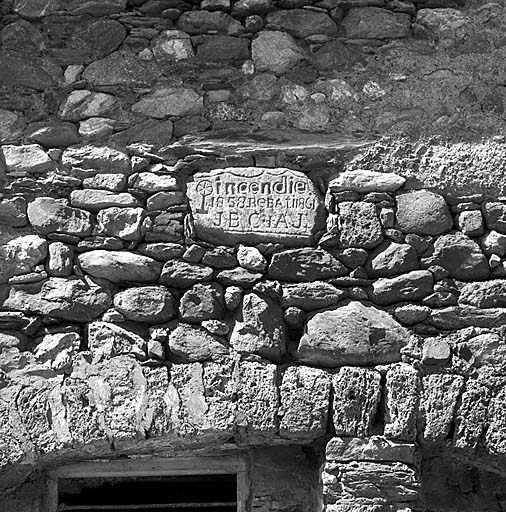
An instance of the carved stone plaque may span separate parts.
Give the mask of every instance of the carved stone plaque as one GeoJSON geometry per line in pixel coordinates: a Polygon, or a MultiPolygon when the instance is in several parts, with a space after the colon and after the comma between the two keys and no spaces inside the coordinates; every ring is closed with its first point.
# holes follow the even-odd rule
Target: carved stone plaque
{"type": "Polygon", "coordinates": [[[239,242],[251,244],[262,242],[272,242],[283,243],[290,246],[301,246],[311,244],[315,233],[323,227],[325,217],[322,199],[314,183],[303,173],[283,168],[265,168],[248,167],[220,169],[193,175],[193,181],[187,184],[187,194],[190,200],[195,236],[199,239],[217,244],[232,245],[239,242]]]}

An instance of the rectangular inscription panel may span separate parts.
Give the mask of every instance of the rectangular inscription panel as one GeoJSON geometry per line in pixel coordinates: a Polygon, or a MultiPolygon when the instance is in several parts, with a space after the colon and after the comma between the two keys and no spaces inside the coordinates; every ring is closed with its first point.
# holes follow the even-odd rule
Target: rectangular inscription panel
{"type": "Polygon", "coordinates": [[[186,185],[193,218],[195,235],[200,239],[217,244],[232,245],[239,242],[253,243],[266,242],[277,242],[292,246],[308,245],[312,243],[314,234],[323,227],[325,214],[321,196],[314,184],[306,175],[300,172],[282,168],[230,168],[195,174],[192,181],[186,185]]]}

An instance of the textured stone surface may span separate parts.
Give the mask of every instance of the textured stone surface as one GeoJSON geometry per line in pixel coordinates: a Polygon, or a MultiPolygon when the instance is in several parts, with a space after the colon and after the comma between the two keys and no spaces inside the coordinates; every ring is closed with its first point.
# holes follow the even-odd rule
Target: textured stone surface
{"type": "Polygon", "coordinates": [[[37,144],[29,144],[20,146],[8,145],[1,146],[1,148],[7,171],[12,172],[24,171],[34,174],[39,174],[51,170],[55,165],[43,148],[37,144]]]}
{"type": "Polygon", "coordinates": [[[367,273],[373,277],[384,277],[399,274],[418,269],[418,258],[415,250],[410,244],[399,244],[394,242],[390,242],[385,245],[381,245],[371,256],[366,266],[367,273]]]}
{"type": "Polygon", "coordinates": [[[417,301],[429,295],[433,290],[433,276],[429,271],[423,270],[417,270],[392,278],[380,278],[373,283],[371,293],[372,300],[376,303],[382,305],[386,305],[404,301],[417,301]]]}
{"type": "Polygon", "coordinates": [[[21,311],[77,322],[85,322],[95,318],[106,310],[111,303],[111,295],[108,289],[101,286],[89,279],[51,277],[43,282],[21,286],[11,287],[8,297],[3,302],[2,307],[7,310],[21,311]]]}
{"type": "Polygon", "coordinates": [[[0,283],[5,283],[12,277],[17,275],[26,274],[34,270],[37,264],[43,261],[48,252],[48,246],[46,241],[42,238],[36,235],[26,235],[11,239],[4,244],[0,245],[0,283]]]}
{"type": "Polygon", "coordinates": [[[129,288],[116,294],[113,300],[115,308],[124,315],[127,320],[151,323],[162,323],[174,318],[176,314],[174,300],[170,292],[164,286],[144,286],[146,287],[129,288]]]}
{"type": "Polygon", "coordinates": [[[410,16],[402,13],[395,13],[388,10],[375,7],[359,7],[350,9],[344,19],[341,25],[341,29],[346,38],[355,38],[386,39],[407,37],[410,25],[410,16]]]}
{"type": "Polygon", "coordinates": [[[383,463],[365,461],[338,464],[334,466],[327,465],[324,477],[328,486],[326,494],[335,496],[335,506],[326,507],[329,512],[354,509],[362,511],[373,510],[406,510],[406,505],[412,504],[417,507],[420,489],[420,480],[416,471],[407,465],[399,462],[383,463]]]}
{"type": "Polygon", "coordinates": [[[132,111],[141,114],[158,119],[163,119],[169,116],[197,115],[201,113],[203,106],[203,97],[191,89],[159,86],[132,106],[132,111]]]}
{"type": "Polygon", "coordinates": [[[492,394],[489,388],[484,384],[483,380],[478,377],[467,380],[456,414],[456,419],[455,438],[454,443],[457,448],[476,448],[483,436],[486,428],[487,418],[487,411],[492,394]]]}
{"type": "Polygon", "coordinates": [[[280,407],[279,414],[281,418],[280,425],[280,436],[298,441],[308,441],[318,437],[325,433],[327,424],[331,385],[331,378],[329,374],[317,368],[297,367],[290,367],[285,370],[280,387],[280,407]]]}
{"type": "Polygon", "coordinates": [[[422,435],[425,442],[435,442],[444,440],[448,434],[455,410],[456,404],[462,390],[464,381],[463,377],[457,375],[439,374],[435,374],[422,377],[422,386],[423,388],[420,405],[420,409],[423,421],[422,426],[422,435]]]}
{"type": "Polygon", "coordinates": [[[236,423],[240,437],[245,442],[257,441],[271,438],[278,430],[279,393],[277,388],[278,372],[276,365],[269,363],[241,361],[236,369],[237,409],[237,416],[236,423]]]}
{"type": "Polygon", "coordinates": [[[130,194],[125,192],[116,194],[113,192],[106,190],[100,190],[86,189],[82,190],[74,190],[70,196],[71,206],[87,210],[93,213],[96,213],[105,208],[116,207],[133,207],[139,204],[135,197],[130,194]]]}
{"type": "Polygon", "coordinates": [[[348,305],[317,313],[308,319],[298,347],[297,358],[308,363],[331,367],[356,364],[363,365],[369,365],[400,361],[400,350],[409,340],[409,333],[387,313],[379,310],[373,306],[367,306],[357,301],[352,301],[348,305]]]}
{"type": "Polygon", "coordinates": [[[330,440],[326,447],[326,461],[331,462],[371,461],[386,462],[393,462],[397,461],[412,465],[416,463],[416,447],[414,444],[402,443],[396,443],[384,437],[375,435],[364,439],[359,438],[339,437],[335,437],[330,440]]]}
{"type": "Polygon", "coordinates": [[[332,383],[334,396],[332,417],[336,435],[341,436],[364,437],[369,435],[380,399],[380,387],[381,375],[375,370],[357,367],[343,367],[332,379],[332,383]]]}
{"type": "Polygon", "coordinates": [[[486,279],[489,273],[489,269],[487,261],[476,242],[459,232],[440,236],[434,243],[434,249],[432,254],[423,260],[426,265],[438,265],[449,271],[451,277],[465,281],[486,279]]]}
{"type": "Polygon", "coordinates": [[[98,172],[103,173],[125,173],[130,174],[130,162],[128,156],[124,153],[113,148],[105,146],[99,146],[85,145],[83,146],[73,146],[68,148],[63,152],[62,159],[62,163],[77,169],[78,174],[84,174],[84,176],[97,174],[98,172]]]}
{"type": "Polygon", "coordinates": [[[97,215],[97,224],[101,232],[106,235],[122,239],[128,241],[134,241],[139,239],[141,235],[142,222],[145,215],[144,209],[140,208],[112,207],[101,210],[97,215]]]}
{"type": "Polygon", "coordinates": [[[339,204],[339,215],[338,219],[339,239],[340,247],[346,248],[351,247],[370,249],[378,245],[383,239],[381,226],[377,215],[375,206],[371,203],[357,202],[343,202],[339,204]]]}
{"type": "Polygon", "coordinates": [[[230,340],[231,345],[237,352],[254,353],[274,361],[280,361],[286,353],[286,336],[285,327],[281,310],[277,304],[269,299],[261,297],[253,292],[243,297],[242,310],[242,315],[240,320],[236,322],[230,340]]]}
{"type": "Polygon", "coordinates": [[[177,362],[185,363],[211,360],[227,353],[228,349],[225,345],[223,340],[210,334],[207,330],[187,324],[181,323],[171,333],[169,337],[169,349],[172,356],[177,362]]]}
{"type": "Polygon", "coordinates": [[[64,202],[47,197],[40,197],[29,203],[27,211],[29,221],[35,230],[41,234],[60,233],[84,237],[90,234],[92,227],[90,213],[79,209],[66,206],[64,202]]]}
{"type": "Polygon", "coordinates": [[[294,9],[290,10],[281,10],[269,13],[266,18],[267,23],[271,24],[296,37],[302,39],[309,36],[317,34],[322,34],[330,36],[337,36],[337,27],[334,21],[325,13],[317,12],[301,9],[294,9]]]}
{"type": "Polygon", "coordinates": [[[127,50],[121,50],[111,54],[104,58],[96,61],[87,66],[83,73],[83,78],[96,87],[116,87],[120,86],[141,87],[148,87],[154,83],[154,76],[150,69],[131,52],[127,50]]]}
{"type": "Polygon", "coordinates": [[[304,58],[304,54],[302,50],[291,36],[283,32],[275,31],[261,31],[258,35],[252,42],[252,58],[258,71],[271,71],[276,74],[281,74],[286,72],[304,58]]]}
{"type": "Polygon", "coordinates": [[[449,231],[452,227],[453,223],[448,207],[444,199],[441,195],[425,190],[419,190],[397,196],[397,220],[400,230],[406,233],[415,233],[421,235],[435,235],[449,231]]]}
{"type": "Polygon", "coordinates": [[[213,268],[198,264],[191,264],[183,261],[175,260],[169,260],[163,267],[160,279],[161,283],[171,287],[180,288],[186,288],[192,286],[197,283],[209,280],[213,272],[213,268]]]}
{"type": "Polygon", "coordinates": [[[463,286],[459,298],[459,303],[482,308],[487,308],[506,307],[506,299],[505,295],[506,291],[506,280],[497,279],[483,282],[468,283],[463,286]]]}
{"type": "Polygon", "coordinates": [[[66,277],[72,274],[73,255],[73,249],[67,245],[60,242],[53,242],[48,246],[49,258],[47,264],[47,271],[50,276],[59,277],[66,277]]]}
{"type": "Polygon", "coordinates": [[[95,277],[106,279],[113,282],[131,282],[148,283],[156,281],[160,275],[161,269],[160,263],[148,257],[128,252],[115,251],[95,250],[79,255],[78,260],[80,265],[85,272],[95,277]]]}
{"type": "Polygon", "coordinates": [[[388,438],[405,441],[415,441],[417,433],[417,425],[419,398],[421,386],[420,377],[418,373],[412,366],[402,363],[391,366],[387,373],[384,391],[384,399],[385,421],[384,435],[388,438]]]}
{"type": "Polygon", "coordinates": [[[184,32],[177,30],[166,30],[157,36],[152,42],[152,50],[155,57],[158,60],[164,61],[165,60],[178,61],[192,58],[194,55],[190,37],[184,32]]]}
{"type": "Polygon", "coordinates": [[[330,252],[320,249],[305,248],[303,249],[294,249],[276,253],[273,256],[268,271],[269,277],[283,281],[293,281],[304,282],[341,276],[347,273],[346,269],[330,252]]]}
{"type": "Polygon", "coordinates": [[[335,287],[330,284],[323,281],[314,281],[314,282],[295,284],[283,284],[283,290],[282,303],[283,307],[296,307],[308,311],[324,308],[337,305],[340,301],[346,297],[346,292],[335,287]]]}
{"type": "Polygon", "coordinates": [[[212,439],[227,439],[233,432],[237,406],[234,399],[233,365],[231,361],[224,359],[218,363],[210,362],[173,365],[170,372],[171,382],[161,404],[168,404],[160,412],[159,423],[170,421],[166,429],[183,436],[212,435],[212,439]]]}
{"type": "Polygon", "coordinates": [[[78,121],[93,117],[102,117],[107,115],[114,111],[118,106],[115,96],[103,93],[95,93],[88,90],[78,90],[72,92],[61,105],[59,114],[62,119],[68,121],[78,121]]]}
{"type": "Polygon", "coordinates": [[[329,182],[329,191],[336,192],[351,190],[363,194],[370,192],[394,192],[404,185],[406,179],[394,173],[388,172],[381,173],[379,172],[360,169],[361,170],[346,171],[341,174],[329,182]]]}
{"type": "Polygon", "coordinates": [[[187,322],[199,323],[205,320],[216,319],[222,319],[224,311],[223,290],[221,285],[214,283],[209,284],[197,283],[192,286],[189,290],[184,293],[180,300],[179,310],[181,319],[187,322]]]}

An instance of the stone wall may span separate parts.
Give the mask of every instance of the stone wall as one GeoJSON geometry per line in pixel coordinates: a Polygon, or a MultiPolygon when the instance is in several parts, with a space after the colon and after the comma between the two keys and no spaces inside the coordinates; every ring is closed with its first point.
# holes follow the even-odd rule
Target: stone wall
{"type": "Polygon", "coordinates": [[[505,505],[506,221],[504,127],[504,35],[506,8],[499,3],[385,0],[238,0],[203,0],[200,4],[177,0],[17,0],[0,2],[0,146],[0,509],[44,512],[45,470],[82,459],[247,452],[252,463],[250,509],[257,512],[434,511],[502,511],[505,505]]]}

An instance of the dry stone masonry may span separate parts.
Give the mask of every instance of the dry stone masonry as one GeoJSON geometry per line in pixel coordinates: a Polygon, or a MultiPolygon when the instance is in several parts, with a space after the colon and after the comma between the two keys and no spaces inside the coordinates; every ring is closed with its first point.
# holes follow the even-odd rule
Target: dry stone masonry
{"type": "Polygon", "coordinates": [[[249,466],[247,512],[500,512],[506,510],[506,250],[505,47],[506,4],[455,0],[3,0],[0,9],[0,511],[48,512],[46,471],[77,461],[235,453],[247,458],[249,466]]]}

